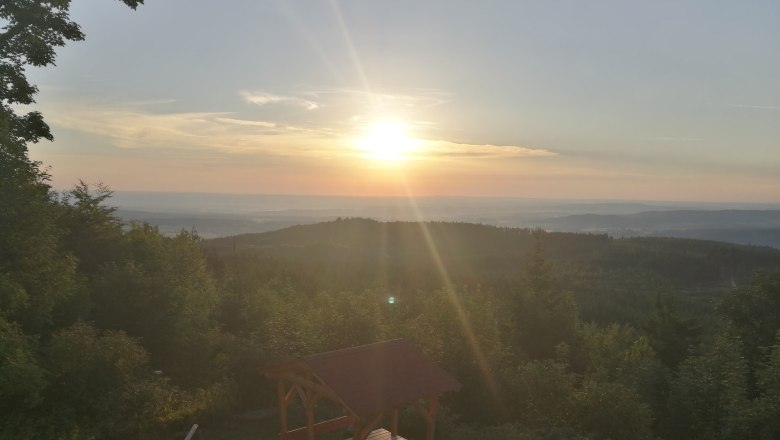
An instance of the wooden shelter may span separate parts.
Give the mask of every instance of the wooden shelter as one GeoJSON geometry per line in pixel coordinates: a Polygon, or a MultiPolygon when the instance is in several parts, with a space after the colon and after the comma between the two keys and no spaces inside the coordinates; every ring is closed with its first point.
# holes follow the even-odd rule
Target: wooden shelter
{"type": "Polygon", "coordinates": [[[279,440],[313,440],[316,435],[353,426],[353,440],[365,440],[371,435],[378,438],[385,430],[373,430],[385,417],[390,416],[390,436],[397,436],[398,415],[399,409],[410,405],[414,406],[426,422],[426,440],[433,440],[439,396],[448,391],[457,391],[462,387],[459,382],[432,362],[420,351],[404,339],[372,344],[306,356],[299,359],[263,369],[264,376],[276,381],[280,427],[279,440]],[[320,399],[328,399],[342,407],[344,416],[315,423],[315,408],[320,399]],[[306,427],[288,430],[287,407],[298,396],[306,415],[306,427]]]}

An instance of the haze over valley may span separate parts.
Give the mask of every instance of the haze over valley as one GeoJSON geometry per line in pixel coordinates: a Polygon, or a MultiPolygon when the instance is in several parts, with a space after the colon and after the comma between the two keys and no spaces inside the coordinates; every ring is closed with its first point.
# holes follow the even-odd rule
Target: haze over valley
{"type": "Polygon", "coordinates": [[[551,231],[594,233],[622,237],[658,236],[703,239],[780,248],[780,203],[740,203],[584,200],[552,200],[502,197],[420,197],[412,199],[401,197],[361,197],[177,193],[120,192],[115,193],[109,204],[118,208],[117,214],[125,221],[142,221],[158,226],[163,233],[176,234],[182,230],[195,231],[205,239],[248,233],[271,231],[299,224],[309,224],[341,218],[369,218],[384,221],[438,221],[476,223],[506,227],[539,228],[551,231]]]}

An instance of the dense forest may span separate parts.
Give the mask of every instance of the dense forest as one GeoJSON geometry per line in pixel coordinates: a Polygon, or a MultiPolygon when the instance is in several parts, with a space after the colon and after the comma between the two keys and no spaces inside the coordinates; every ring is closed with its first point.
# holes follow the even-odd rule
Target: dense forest
{"type": "MultiPolygon", "coordinates": [[[[110,207],[109,189],[82,184],[65,194],[50,190],[45,175],[30,162],[28,181],[4,179],[2,217],[0,282],[0,403],[3,411],[0,438],[167,438],[196,422],[204,426],[203,438],[216,438],[234,413],[273,406],[274,393],[257,368],[300,355],[401,337],[411,341],[464,384],[461,392],[445,397],[437,436],[442,439],[493,438],[775,438],[780,432],[777,415],[780,402],[780,315],[780,250],[682,239],[625,239],[453,223],[384,223],[363,219],[344,219],[261,234],[203,241],[190,231],[167,237],[148,224],[121,224],[110,207]]],[[[411,436],[422,426],[411,412],[402,418],[402,429],[411,436]]],[[[276,419],[263,421],[271,433],[276,419]]],[[[254,424],[243,432],[255,437],[254,424]]]]}
{"type": "MultiPolygon", "coordinates": [[[[235,413],[273,406],[274,394],[257,369],[299,355],[405,337],[458,379],[464,388],[444,399],[437,432],[438,439],[776,439],[780,431],[780,250],[678,239],[612,239],[608,237],[448,223],[382,223],[358,218],[204,242],[193,231],[167,236],[149,224],[123,224],[114,213],[108,187],[80,184],[66,193],[52,190],[48,170],[28,156],[28,144],[53,138],[40,113],[18,114],[19,107],[33,103],[37,89],[26,80],[25,67],[52,64],[55,47],[84,37],[68,16],[68,2],[1,1],[4,30],[0,43],[0,241],[0,439],[182,438],[191,423],[202,424],[202,438],[274,438],[274,418],[236,429],[235,413]]],[[[401,432],[416,439],[422,424],[411,412],[402,416],[401,432]]],[[[122,0],[134,8],[141,0],[122,0]]]]}

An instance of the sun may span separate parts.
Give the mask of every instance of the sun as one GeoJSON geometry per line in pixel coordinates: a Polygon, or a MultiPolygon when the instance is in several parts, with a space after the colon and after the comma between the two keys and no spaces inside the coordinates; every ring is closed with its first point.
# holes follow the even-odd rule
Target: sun
{"type": "Polygon", "coordinates": [[[366,127],[365,134],[357,140],[358,148],[364,153],[364,157],[386,162],[399,161],[408,159],[410,154],[417,148],[417,140],[410,137],[408,133],[408,125],[399,122],[381,121],[377,121],[366,127]]]}

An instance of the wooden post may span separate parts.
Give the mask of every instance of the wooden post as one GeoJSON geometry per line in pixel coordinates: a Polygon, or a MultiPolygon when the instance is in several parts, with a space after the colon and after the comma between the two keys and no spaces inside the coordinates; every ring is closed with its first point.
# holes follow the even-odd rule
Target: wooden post
{"type": "Polygon", "coordinates": [[[314,440],[315,436],[314,427],[314,408],[310,401],[307,401],[305,405],[306,409],[307,429],[307,436],[308,440],[314,440]]]}
{"type": "Polygon", "coordinates": [[[426,440],[434,440],[435,428],[436,417],[438,405],[438,396],[435,396],[428,399],[428,415],[426,435],[426,440]]]}
{"type": "Polygon", "coordinates": [[[302,398],[306,398],[303,403],[305,408],[306,415],[307,431],[307,440],[314,440],[315,436],[314,423],[314,411],[315,407],[316,399],[314,391],[307,389],[302,393],[302,398]]]}
{"type": "Polygon", "coordinates": [[[288,431],[287,416],[287,400],[286,396],[285,389],[284,379],[278,377],[277,382],[277,386],[278,408],[280,423],[280,433],[285,435],[288,431]]]}
{"type": "Polygon", "coordinates": [[[391,413],[391,417],[390,426],[391,436],[394,438],[398,433],[398,408],[393,408],[391,413]]]}

